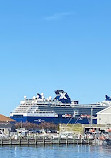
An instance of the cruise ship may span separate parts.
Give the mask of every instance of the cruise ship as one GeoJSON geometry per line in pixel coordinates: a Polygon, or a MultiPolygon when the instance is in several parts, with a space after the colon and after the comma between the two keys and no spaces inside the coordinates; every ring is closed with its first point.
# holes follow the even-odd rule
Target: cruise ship
{"type": "Polygon", "coordinates": [[[97,122],[96,117],[96,113],[108,107],[109,106],[111,106],[111,98],[106,95],[105,101],[100,102],[93,104],[79,104],[79,101],[71,101],[71,100],[68,94],[62,90],[56,90],[55,93],[56,95],[54,99],[53,100],[51,96],[48,98],[46,100],[43,93],[39,93],[31,99],[29,99],[25,96],[24,95],[24,100],[20,102],[20,105],[16,107],[14,111],[10,113],[10,117],[18,122],[27,122],[36,123],[38,124],[42,122],[49,122],[57,124],[62,123],[68,124],[69,123],[74,123],[89,124],[91,123],[96,124],[97,122]]]}

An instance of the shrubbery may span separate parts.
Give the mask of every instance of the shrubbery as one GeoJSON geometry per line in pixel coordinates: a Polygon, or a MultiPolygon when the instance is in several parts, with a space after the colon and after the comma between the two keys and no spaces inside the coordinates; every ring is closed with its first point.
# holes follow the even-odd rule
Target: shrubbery
{"type": "Polygon", "coordinates": [[[28,130],[33,129],[34,130],[39,129],[52,130],[57,130],[58,129],[58,125],[57,125],[53,123],[45,122],[41,122],[43,123],[38,124],[27,122],[24,123],[20,122],[21,123],[16,123],[15,126],[16,130],[18,128],[24,128],[28,130]]]}

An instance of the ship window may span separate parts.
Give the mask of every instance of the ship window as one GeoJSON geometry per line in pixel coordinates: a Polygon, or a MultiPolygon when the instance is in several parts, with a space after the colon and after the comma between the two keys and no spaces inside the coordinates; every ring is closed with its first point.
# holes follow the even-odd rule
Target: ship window
{"type": "Polygon", "coordinates": [[[12,117],[17,118],[22,118],[24,116],[22,115],[15,115],[12,117]]]}

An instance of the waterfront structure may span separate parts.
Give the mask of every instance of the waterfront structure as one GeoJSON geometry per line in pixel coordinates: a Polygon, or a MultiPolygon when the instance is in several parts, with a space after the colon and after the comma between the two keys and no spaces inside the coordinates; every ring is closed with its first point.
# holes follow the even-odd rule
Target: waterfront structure
{"type": "Polygon", "coordinates": [[[107,95],[105,101],[96,103],[94,104],[79,104],[79,102],[77,101],[71,101],[71,100],[68,94],[62,90],[55,90],[56,96],[53,100],[51,96],[47,99],[46,100],[43,93],[39,94],[38,92],[36,97],[35,95],[32,99],[27,99],[27,97],[25,96],[23,101],[21,101],[19,106],[12,112],[10,113],[10,117],[18,122],[26,122],[26,121],[34,123],[48,122],[52,122],[57,124],[62,123],[82,123],[80,124],[98,123],[95,121],[97,121],[95,117],[97,112],[102,110],[106,108],[111,105],[111,101],[108,100],[108,96],[107,95]]]}
{"type": "Polygon", "coordinates": [[[97,124],[104,124],[108,125],[111,124],[111,106],[97,113],[97,124]]]}
{"type": "Polygon", "coordinates": [[[10,135],[8,134],[12,131],[14,131],[14,126],[15,120],[14,120],[10,118],[0,114],[0,137],[5,137],[3,136],[10,135]]]}

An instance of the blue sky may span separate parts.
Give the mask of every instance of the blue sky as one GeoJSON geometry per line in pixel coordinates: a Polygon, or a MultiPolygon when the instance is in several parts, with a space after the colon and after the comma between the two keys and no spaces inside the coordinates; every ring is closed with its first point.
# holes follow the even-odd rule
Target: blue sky
{"type": "Polygon", "coordinates": [[[72,100],[78,100],[82,103],[92,103],[104,100],[104,95],[106,94],[111,95],[111,74],[110,70],[111,66],[111,0],[95,0],[91,1],[87,0],[58,0],[54,1],[50,0],[21,0],[17,1],[13,0],[6,0],[4,1],[0,1],[0,82],[0,113],[9,116],[9,114],[19,103],[25,95],[30,98],[38,92],[43,92],[46,97],[50,96],[54,97],[54,90],[62,89],[68,93],[72,100]]]}

